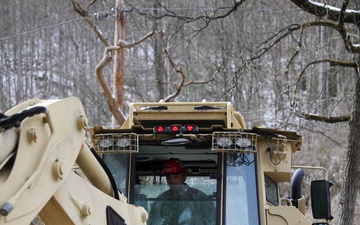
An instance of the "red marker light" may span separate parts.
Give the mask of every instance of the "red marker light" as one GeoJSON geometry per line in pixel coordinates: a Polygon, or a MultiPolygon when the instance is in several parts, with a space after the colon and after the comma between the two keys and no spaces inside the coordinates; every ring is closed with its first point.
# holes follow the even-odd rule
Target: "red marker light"
{"type": "Polygon", "coordinates": [[[157,126],[157,131],[160,132],[164,132],[165,128],[164,130],[164,127],[160,126],[158,128],[157,126]]]}
{"type": "Polygon", "coordinates": [[[193,125],[189,125],[186,127],[187,131],[193,131],[194,127],[193,125]]]}
{"type": "Polygon", "coordinates": [[[184,126],[183,126],[180,124],[174,124],[168,127],[163,125],[160,125],[153,127],[153,133],[197,133],[198,131],[198,126],[193,124],[188,124],[184,126]]]}
{"type": "Polygon", "coordinates": [[[177,133],[181,132],[181,125],[171,125],[170,127],[170,131],[174,132],[172,133],[177,133]]]}
{"type": "Polygon", "coordinates": [[[159,126],[155,126],[153,129],[153,132],[156,133],[166,133],[167,131],[167,127],[162,125],[157,125],[159,126]]]}
{"type": "Polygon", "coordinates": [[[193,124],[188,124],[184,126],[183,129],[184,133],[193,133],[198,132],[198,126],[193,124]]]}

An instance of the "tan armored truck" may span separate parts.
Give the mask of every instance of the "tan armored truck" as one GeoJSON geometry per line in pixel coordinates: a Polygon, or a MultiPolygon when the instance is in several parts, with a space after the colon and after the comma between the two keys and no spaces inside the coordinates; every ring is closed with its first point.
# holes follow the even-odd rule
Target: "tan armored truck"
{"type": "Polygon", "coordinates": [[[1,131],[0,142],[2,147],[0,151],[0,224],[29,224],[37,214],[46,224],[143,224],[156,225],[177,224],[252,225],[304,225],[311,224],[326,225],[332,219],[330,205],[329,182],[324,168],[324,177],[309,184],[303,184],[304,169],[323,169],[292,165],[291,156],[301,150],[301,136],[294,132],[263,128],[247,129],[241,114],[235,111],[232,104],[225,102],[149,103],[131,103],[128,117],[121,128],[112,129],[101,126],[95,126],[89,130],[90,140],[88,145],[85,138],[87,122],[81,103],[75,98],[46,101],[36,99],[19,105],[6,112],[0,123],[1,131]],[[311,204],[313,219],[309,220],[305,214],[307,210],[306,201],[301,192],[301,185],[311,185],[311,204]],[[280,185],[289,182],[291,196],[282,196],[280,185]],[[162,198],[174,192],[176,187],[182,195],[175,195],[171,198],[162,198]],[[175,185],[174,179],[183,179],[184,183],[175,185]],[[170,170],[166,165],[170,158],[170,170]]]}

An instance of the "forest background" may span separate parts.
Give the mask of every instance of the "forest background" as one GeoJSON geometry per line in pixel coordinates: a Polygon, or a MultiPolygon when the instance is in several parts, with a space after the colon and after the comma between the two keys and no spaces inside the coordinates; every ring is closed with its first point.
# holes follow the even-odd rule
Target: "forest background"
{"type": "MultiPolygon", "coordinates": [[[[351,60],[353,56],[345,50],[342,38],[336,33],[325,27],[312,27],[286,35],[288,31],[298,29],[298,24],[319,19],[315,16],[305,12],[289,0],[237,1],[242,3],[236,10],[223,18],[211,20],[207,18],[227,13],[234,4],[234,0],[181,0],[127,0],[126,5],[131,11],[125,13],[125,41],[132,42],[140,39],[153,30],[163,29],[166,33],[164,39],[159,35],[154,35],[135,47],[125,49],[124,113],[126,117],[129,102],[159,101],[174,93],[180,77],[163,51],[165,47],[173,61],[186,75],[187,83],[172,101],[230,101],[244,117],[248,127],[264,125],[268,127],[296,131],[303,136],[302,151],[294,156],[294,164],[327,167],[330,179],[334,184],[331,190],[332,202],[333,224],[339,224],[340,192],[344,181],[349,131],[349,122],[327,123],[306,119],[304,115],[340,116],[353,110],[354,85],[358,78],[351,68],[337,67],[330,64],[318,63],[310,64],[315,60],[326,58],[335,58],[343,60],[351,60]]],[[[102,58],[105,46],[91,28],[73,8],[70,1],[40,0],[0,0],[1,5],[0,12],[0,108],[3,112],[24,101],[33,98],[50,99],[76,96],[81,98],[91,125],[111,126],[112,116],[95,73],[95,68],[102,58]]],[[[99,0],[89,8],[89,14],[105,37],[112,43],[114,38],[114,13],[115,1],[99,0]]],[[[113,66],[104,69],[105,78],[109,85],[113,84],[113,66]]],[[[341,8],[341,1],[330,0],[326,3],[341,8]]],[[[305,184],[316,176],[306,172],[305,184]]],[[[354,221],[360,221],[360,210],[355,210],[354,221]]],[[[304,195],[310,200],[308,187],[304,187],[304,195]]],[[[355,31],[351,35],[358,39],[360,34],[355,31]]],[[[89,2],[83,0],[79,3],[86,6],[89,2]]],[[[360,200],[358,196],[356,201],[358,209],[360,200]]]]}

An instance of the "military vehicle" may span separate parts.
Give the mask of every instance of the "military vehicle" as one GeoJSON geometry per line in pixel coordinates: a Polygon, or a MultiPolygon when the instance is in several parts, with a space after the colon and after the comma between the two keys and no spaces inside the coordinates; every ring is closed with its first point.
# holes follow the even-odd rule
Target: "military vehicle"
{"type": "Polygon", "coordinates": [[[170,158],[179,159],[186,175],[186,185],[206,193],[207,199],[177,199],[170,202],[167,212],[162,215],[165,219],[152,224],[191,224],[191,218],[201,211],[201,207],[194,209],[193,205],[213,205],[215,210],[206,213],[213,220],[207,224],[226,225],[303,225],[312,224],[322,225],[329,224],[332,218],[330,203],[330,184],[325,168],[292,165],[292,154],[300,154],[302,137],[295,132],[259,127],[247,128],[242,115],[236,111],[230,102],[176,102],[134,103],[130,104],[128,117],[120,128],[109,128],[102,126],[97,126],[87,129],[87,121],[82,104],[76,97],[58,100],[42,100],[36,99],[25,102],[4,113],[0,122],[1,131],[0,142],[0,224],[28,224],[38,215],[47,224],[150,224],[152,208],[161,200],[157,196],[169,189],[163,169],[164,162],[170,158]],[[303,184],[304,170],[323,170],[323,177],[313,181],[309,184],[303,184]],[[305,185],[311,186],[311,204],[307,204],[301,187],[305,185]],[[179,210],[175,207],[180,201],[184,208],[179,210]],[[309,210],[312,215],[310,220],[306,214],[309,210]],[[289,190],[283,190],[280,186],[289,187],[289,190]]]}

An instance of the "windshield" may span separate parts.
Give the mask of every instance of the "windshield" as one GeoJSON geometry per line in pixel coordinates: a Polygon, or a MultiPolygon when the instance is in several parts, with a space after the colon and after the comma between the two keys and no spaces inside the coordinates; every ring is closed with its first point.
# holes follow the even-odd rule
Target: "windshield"
{"type": "Polygon", "coordinates": [[[187,225],[200,224],[215,225],[223,221],[223,225],[259,225],[259,220],[256,178],[256,164],[254,154],[226,153],[212,152],[209,147],[188,149],[183,146],[154,146],[140,145],[139,152],[135,154],[108,154],[104,156],[104,160],[110,168],[120,191],[126,195],[131,203],[144,207],[149,213],[148,225],[182,224],[187,225]],[[179,164],[175,164],[175,169],[184,168],[184,171],[180,170],[173,174],[164,174],[163,166],[168,159],[179,159],[179,164]],[[223,214],[223,218],[218,217],[223,214]]]}
{"type": "Polygon", "coordinates": [[[142,206],[149,212],[149,216],[148,225],[178,224],[201,224],[216,225],[216,219],[217,179],[212,179],[211,176],[217,173],[217,160],[218,154],[211,151],[210,146],[196,146],[196,148],[191,148],[183,146],[174,146],[152,145],[150,146],[142,145],[135,157],[136,164],[134,192],[134,204],[142,206]],[[166,174],[164,169],[167,162],[169,167],[166,174]]]}

